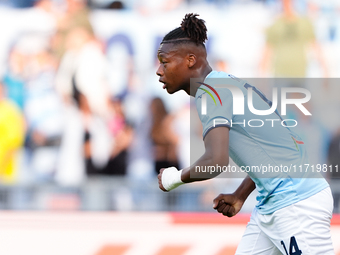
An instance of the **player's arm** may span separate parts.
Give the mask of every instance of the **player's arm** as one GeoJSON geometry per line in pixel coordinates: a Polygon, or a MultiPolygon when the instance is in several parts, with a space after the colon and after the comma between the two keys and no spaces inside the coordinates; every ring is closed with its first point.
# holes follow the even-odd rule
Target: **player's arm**
{"type": "Polygon", "coordinates": [[[163,191],[169,191],[175,188],[184,183],[188,183],[197,181],[201,181],[213,178],[220,174],[220,172],[216,171],[210,174],[206,173],[196,173],[196,166],[202,167],[215,166],[227,166],[229,163],[229,129],[226,127],[216,127],[208,132],[204,139],[205,148],[205,152],[194,164],[187,168],[183,169],[179,171],[174,167],[163,169],[161,169],[159,176],[158,174],[159,186],[163,191]]]}
{"type": "Polygon", "coordinates": [[[216,171],[208,175],[205,172],[204,175],[194,178],[190,176],[198,176],[196,170],[196,166],[222,166],[228,166],[229,162],[229,129],[226,127],[216,127],[208,132],[204,139],[205,152],[191,167],[185,168],[182,172],[181,178],[184,183],[188,183],[197,181],[201,181],[213,178],[220,174],[221,172],[216,171]]]}

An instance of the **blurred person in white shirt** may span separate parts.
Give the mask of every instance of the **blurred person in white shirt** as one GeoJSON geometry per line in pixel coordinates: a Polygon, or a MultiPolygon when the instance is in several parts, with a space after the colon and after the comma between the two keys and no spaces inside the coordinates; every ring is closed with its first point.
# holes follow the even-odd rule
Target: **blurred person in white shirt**
{"type": "Polygon", "coordinates": [[[80,185],[86,178],[86,169],[89,165],[89,159],[96,167],[101,168],[105,166],[109,159],[113,144],[113,139],[109,132],[107,122],[110,116],[109,107],[109,100],[110,96],[106,80],[107,62],[100,43],[96,39],[91,31],[84,27],[76,27],[67,35],[66,45],[67,49],[61,60],[57,74],[56,81],[56,88],[58,92],[62,97],[65,104],[65,129],[62,137],[60,157],[57,169],[56,179],[58,183],[66,185],[80,185]]]}
{"type": "Polygon", "coordinates": [[[72,79],[75,79],[78,88],[87,98],[92,111],[96,114],[107,117],[108,115],[109,90],[107,82],[107,72],[108,65],[100,43],[96,39],[92,33],[84,27],[76,27],[69,35],[67,39],[67,50],[61,60],[56,79],[56,89],[62,96],[65,102],[70,102],[72,91],[72,79]]]}

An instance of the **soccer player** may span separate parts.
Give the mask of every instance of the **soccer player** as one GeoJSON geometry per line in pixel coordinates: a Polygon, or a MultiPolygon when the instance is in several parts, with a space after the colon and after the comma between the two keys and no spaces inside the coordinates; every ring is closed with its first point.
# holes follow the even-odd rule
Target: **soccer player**
{"type": "MultiPolygon", "coordinates": [[[[217,174],[198,176],[195,170],[196,166],[204,167],[211,166],[227,166],[229,162],[229,155],[240,168],[264,165],[273,167],[286,166],[299,166],[308,163],[305,146],[299,138],[287,125],[279,124],[273,122],[260,127],[255,128],[245,124],[252,118],[263,120],[281,118],[277,111],[265,116],[255,115],[246,108],[243,115],[233,114],[233,98],[230,89],[222,89],[216,85],[215,78],[221,78],[228,79],[228,84],[243,92],[244,100],[248,100],[247,89],[251,88],[253,104],[256,109],[269,109],[271,104],[260,91],[247,83],[227,73],[213,71],[207,60],[207,55],[204,43],[207,38],[207,30],[203,20],[198,18],[196,14],[187,14],[179,27],[168,33],[163,39],[158,50],[158,57],[160,64],[157,73],[160,82],[164,84],[163,88],[170,94],[183,90],[189,95],[195,97],[196,106],[203,126],[203,136],[205,148],[205,152],[194,164],[187,168],[179,170],[174,167],[162,169],[158,177],[160,190],[169,191],[183,184],[213,178],[217,174]],[[221,104],[214,104],[213,99],[208,95],[208,89],[217,93],[221,100],[221,104]],[[202,110],[203,102],[206,106],[206,114],[202,110]],[[195,78],[195,82],[190,83],[190,78],[195,78]],[[215,125],[218,118],[219,125],[215,125]]],[[[283,254],[287,255],[314,254],[326,255],[334,253],[330,232],[330,223],[333,207],[333,198],[328,184],[324,178],[308,171],[298,174],[282,171],[264,175],[256,171],[247,171],[248,175],[233,194],[221,194],[214,199],[213,206],[218,212],[229,217],[236,215],[251,192],[256,188],[258,192],[257,198],[258,202],[252,213],[250,221],[239,245],[236,254],[240,255],[263,254],[268,255],[283,254]]]]}

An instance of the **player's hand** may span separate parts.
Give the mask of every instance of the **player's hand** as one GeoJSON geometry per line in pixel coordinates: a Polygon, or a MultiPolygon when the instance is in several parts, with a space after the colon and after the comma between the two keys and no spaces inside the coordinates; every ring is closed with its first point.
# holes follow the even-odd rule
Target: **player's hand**
{"type": "Polygon", "coordinates": [[[163,187],[162,180],[162,174],[165,169],[166,168],[162,168],[160,171],[160,173],[158,175],[158,179],[159,187],[162,191],[167,192],[169,192],[163,187]]]}
{"type": "Polygon", "coordinates": [[[243,205],[244,201],[238,198],[236,195],[232,194],[219,194],[213,201],[213,208],[224,215],[224,216],[231,217],[235,216],[241,209],[243,205]]]}

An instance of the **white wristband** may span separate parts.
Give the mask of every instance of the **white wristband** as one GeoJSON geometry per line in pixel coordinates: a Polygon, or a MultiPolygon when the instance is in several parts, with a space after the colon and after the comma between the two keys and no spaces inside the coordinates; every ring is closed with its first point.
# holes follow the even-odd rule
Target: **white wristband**
{"type": "Polygon", "coordinates": [[[163,171],[161,179],[163,187],[168,191],[172,190],[183,184],[181,177],[182,170],[180,170],[178,171],[176,167],[170,167],[168,168],[167,168],[163,171]]]}

